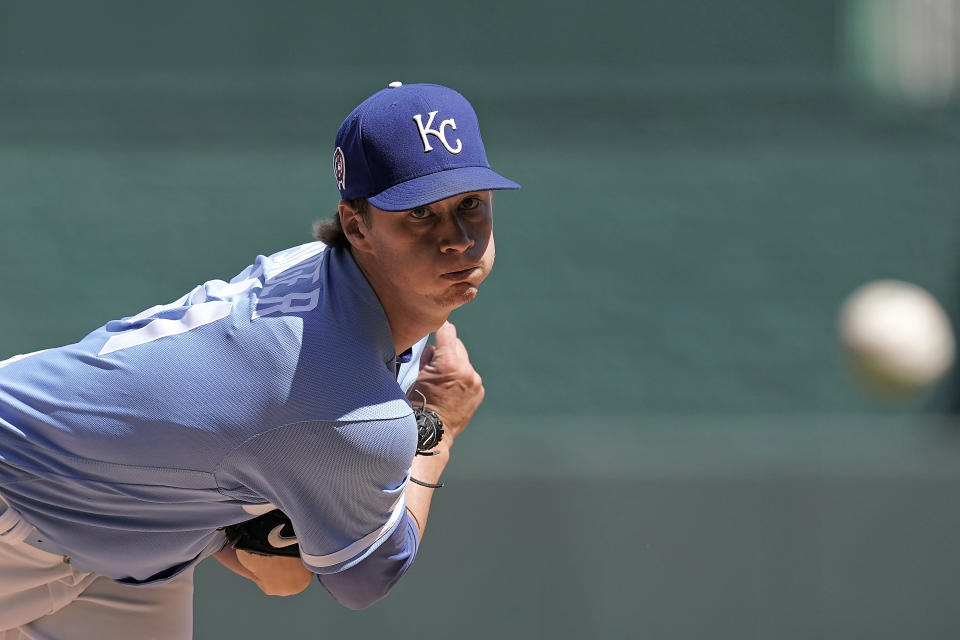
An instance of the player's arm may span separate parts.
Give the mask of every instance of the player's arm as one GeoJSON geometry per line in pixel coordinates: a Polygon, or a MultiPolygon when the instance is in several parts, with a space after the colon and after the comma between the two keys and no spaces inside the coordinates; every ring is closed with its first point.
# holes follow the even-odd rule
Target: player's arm
{"type": "MultiPolygon", "coordinates": [[[[447,321],[435,334],[435,346],[428,345],[424,350],[416,383],[408,395],[416,402],[421,393],[427,400],[427,407],[438,413],[444,423],[444,435],[433,456],[415,456],[411,471],[411,476],[424,482],[437,484],[450,459],[450,451],[457,436],[465,429],[476,410],[483,400],[485,393],[481,378],[470,363],[468,353],[462,341],[458,338],[455,326],[447,321]]],[[[435,489],[409,482],[405,492],[407,510],[416,523],[419,539],[423,536],[432,499],[435,489]]]]}
{"type": "MultiPolygon", "coordinates": [[[[446,323],[437,333],[435,347],[428,347],[422,355],[416,387],[428,398],[428,407],[436,411],[444,421],[445,429],[444,437],[437,456],[415,456],[410,475],[429,484],[438,482],[449,459],[451,445],[459,433],[464,429],[483,398],[484,392],[480,378],[470,364],[465,347],[457,338],[454,326],[446,323]]],[[[315,569],[322,584],[341,604],[353,609],[365,608],[387,593],[412,563],[425,526],[434,489],[408,483],[404,491],[406,510],[389,535],[378,542],[378,546],[360,561],[341,569],[334,566],[315,569]]],[[[287,558],[253,555],[228,549],[218,555],[218,560],[237,573],[254,581],[266,593],[283,594],[300,592],[309,580],[310,571],[287,558]]],[[[303,557],[310,565],[311,555],[303,557]]]]}
{"type": "MultiPolygon", "coordinates": [[[[420,392],[428,399],[427,406],[439,414],[444,424],[444,434],[434,456],[415,456],[411,469],[411,476],[426,483],[438,484],[450,458],[450,450],[457,436],[464,430],[483,399],[485,393],[481,378],[471,365],[465,345],[458,339],[454,325],[446,322],[435,334],[435,346],[427,346],[422,355],[416,384],[409,396],[420,400],[420,392]]],[[[319,575],[319,580],[338,601],[351,608],[364,608],[386,594],[411,564],[424,531],[435,489],[408,482],[405,490],[406,516],[404,521],[376,551],[354,567],[338,573],[319,575]]]]}

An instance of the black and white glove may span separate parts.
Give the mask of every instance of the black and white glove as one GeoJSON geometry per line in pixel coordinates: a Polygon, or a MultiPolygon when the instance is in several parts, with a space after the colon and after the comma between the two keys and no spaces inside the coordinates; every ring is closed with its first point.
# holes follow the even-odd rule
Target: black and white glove
{"type": "Polygon", "coordinates": [[[300,552],[297,538],[290,520],[282,511],[277,509],[247,521],[225,527],[228,543],[236,549],[263,555],[269,555],[299,557],[300,552]]]}

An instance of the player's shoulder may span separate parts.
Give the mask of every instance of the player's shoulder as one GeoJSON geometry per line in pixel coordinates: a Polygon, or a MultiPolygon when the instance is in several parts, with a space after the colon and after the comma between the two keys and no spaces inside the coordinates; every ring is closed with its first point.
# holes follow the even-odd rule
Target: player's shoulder
{"type": "Polygon", "coordinates": [[[323,260],[330,247],[319,241],[315,241],[291,247],[268,254],[258,255],[252,263],[231,280],[231,284],[245,281],[258,280],[263,283],[277,284],[294,276],[307,265],[317,266],[323,260]]]}

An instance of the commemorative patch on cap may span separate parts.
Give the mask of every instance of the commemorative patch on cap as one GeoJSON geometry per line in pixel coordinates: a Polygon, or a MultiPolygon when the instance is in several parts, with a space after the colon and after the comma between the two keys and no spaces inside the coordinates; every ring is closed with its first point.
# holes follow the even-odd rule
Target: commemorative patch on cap
{"type": "Polygon", "coordinates": [[[342,149],[338,145],[333,155],[333,167],[334,175],[338,189],[342,191],[345,190],[345,161],[342,149]]]}

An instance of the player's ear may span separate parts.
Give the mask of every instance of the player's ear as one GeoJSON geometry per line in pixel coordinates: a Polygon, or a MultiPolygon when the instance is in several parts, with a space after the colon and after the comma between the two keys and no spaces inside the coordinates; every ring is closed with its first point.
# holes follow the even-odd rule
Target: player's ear
{"type": "Polygon", "coordinates": [[[348,201],[340,201],[338,208],[338,213],[342,230],[344,234],[352,246],[361,251],[369,251],[369,244],[367,236],[368,228],[368,221],[364,215],[352,204],[348,201]]]}

